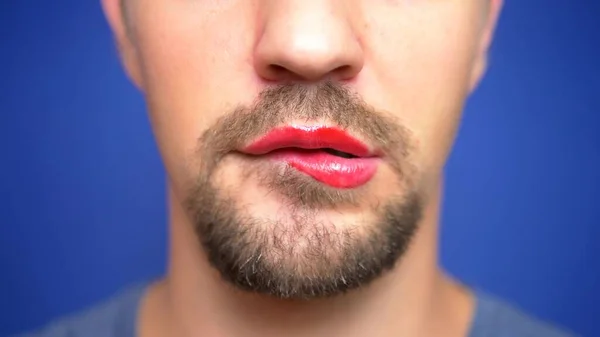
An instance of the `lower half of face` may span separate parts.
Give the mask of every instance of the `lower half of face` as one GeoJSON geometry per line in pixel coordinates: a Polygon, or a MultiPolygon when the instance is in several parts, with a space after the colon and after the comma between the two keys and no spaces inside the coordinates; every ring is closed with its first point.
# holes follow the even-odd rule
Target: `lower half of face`
{"type": "Polygon", "coordinates": [[[415,187],[415,177],[393,169],[380,158],[373,158],[374,174],[359,187],[343,188],[332,186],[296,168],[288,162],[268,155],[252,156],[236,153],[225,155],[213,171],[199,171],[193,183],[193,189],[186,194],[186,205],[194,226],[211,262],[227,280],[241,288],[284,298],[310,298],[334,295],[364,285],[394,266],[399,257],[406,249],[416,229],[422,210],[424,196],[415,187]]]}
{"type": "MultiPolygon", "coordinates": [[[[144,2],[148,13],[164,13],[159,16],[139,14],[138,52],[154,130],[177,198],[183,202],[208,259],[226,280],[238,288],[284,298],[310,298],[336,295],[367,284],[396,265],[414,235],[429,197],[427,190],[440,173],[453,140],[463,102],[469,88],[478,35],[477,0],[393,2],[355,0],[356,7],[331,7],[335,1],[303,2],[265,2],[263,7],[261,1],[226,1],[221,5],[168,5],[166,0],[144,2]],[[182,7],[160,10],[160,6],[182,7]]],[[[144,5],[134,12],[144,13],[144,5]]]]}

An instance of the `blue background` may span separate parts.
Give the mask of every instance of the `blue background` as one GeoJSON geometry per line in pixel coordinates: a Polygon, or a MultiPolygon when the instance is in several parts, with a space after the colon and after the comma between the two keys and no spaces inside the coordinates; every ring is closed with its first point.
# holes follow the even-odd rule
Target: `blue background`
{"type": "MultiPolygon", "coordinates": [[[[97,1],[67,0],[59,1],[9,0],[0,2],[0,28],[2,47],[0,57],[0,154],[0,336],[38,326],[55,317],[79,309],[105,298],[126,284],[161,275],[164,271],[166,223],[163,170],[149,127],[142,98],[126,80],[120,68],[111,37],[97,1]]],[[[466,282],[505,297],[542,318],[552,320],[586,336],[600,336],[600,248],[595,243],[600,237],[600,102],[600,3],[589,0],[509,0],[503,14],[491,58],[491,69],[481,87],[469,101],[461,133],[449,163],[442,236],[442,262],[447,269],[466,282]]]]}

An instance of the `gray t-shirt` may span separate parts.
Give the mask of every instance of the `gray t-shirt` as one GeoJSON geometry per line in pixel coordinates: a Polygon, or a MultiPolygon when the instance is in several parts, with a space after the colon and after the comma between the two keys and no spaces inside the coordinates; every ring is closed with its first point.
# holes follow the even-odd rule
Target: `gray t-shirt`
{"type": "MultiPolygon", "coordinates": [[[[104,303],[88,310],[57,321],[37,331],[19,335],[14,337],[136,337],[136,320],[139,303],[147,286],[135,286],[126,290],[104,303]]],[[[476,292],[476,307],[475,316],[468,337],[574,337],[574,335],[531,317],[499,300],[482,292],[476,292]]]]}

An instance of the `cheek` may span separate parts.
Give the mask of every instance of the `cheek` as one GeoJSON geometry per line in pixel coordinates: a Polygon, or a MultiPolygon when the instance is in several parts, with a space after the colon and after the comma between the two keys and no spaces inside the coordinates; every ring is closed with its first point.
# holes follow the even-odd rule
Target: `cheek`
{"type": "Polygon", "coordinates": [[[144,80],[144,91],[153,128],[159,148],[172,179],[185,179],[191,175],[189,167],[196,166],[189,160],[194,158],[198,139],[206,129],[214,124],[218,118],[229,112],[239,104],[249,103],[257,94],[247,89],[252,87],[252,74],[251,63],[247,61],[252,40],[250,27],[252,23],[241,14],[248,10],[238,10],[234,7],[210,11],[198,4],[189,8],[172,5],[166,6],[163,0],[158,0],[149,5],[157,8],[144,8],[144,16],[139,18],[139,28],[136,41],[144,80]],[[235,21],[235,25],[227,24],[235,21]]]}
{"type": "Polygon", "coordinates": [[[444,164],[453,141],[467,94],[478,40],[477,29],[474,22],[475,12],[466,9],[455,4],[443,5],[437,4],[435,9],[416,7],[406,9],[397,19],[374,25],[368,38],[370,60],[368,70],[364,76],[369,79],[371,94],[378,96],[380,101],[410,129],[417,144],[416,163],[423,171],[439,171],[444,164]]]}

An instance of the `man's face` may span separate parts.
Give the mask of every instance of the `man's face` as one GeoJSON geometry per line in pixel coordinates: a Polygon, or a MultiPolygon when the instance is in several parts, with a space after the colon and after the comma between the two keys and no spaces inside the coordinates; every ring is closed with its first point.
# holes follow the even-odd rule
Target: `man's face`
{"type": "Polygon", "coordinates": [[[410,243],[430,195],[437,186],[458,125],[464,100],[481,76],[491,25],[488,4],[485,0],[207,0],[185,1],[153,0],[125,0],[123,14],[115,0],[103,0],[119,43],[128,74],[145,94],[155,135],[165,164],[175,199],[186,207],[190,227],[194,226],[207,258],[226,280],[243,289],[289,298],[308,298],[332,295],[367,284],[395,264],[410,243]]]}

